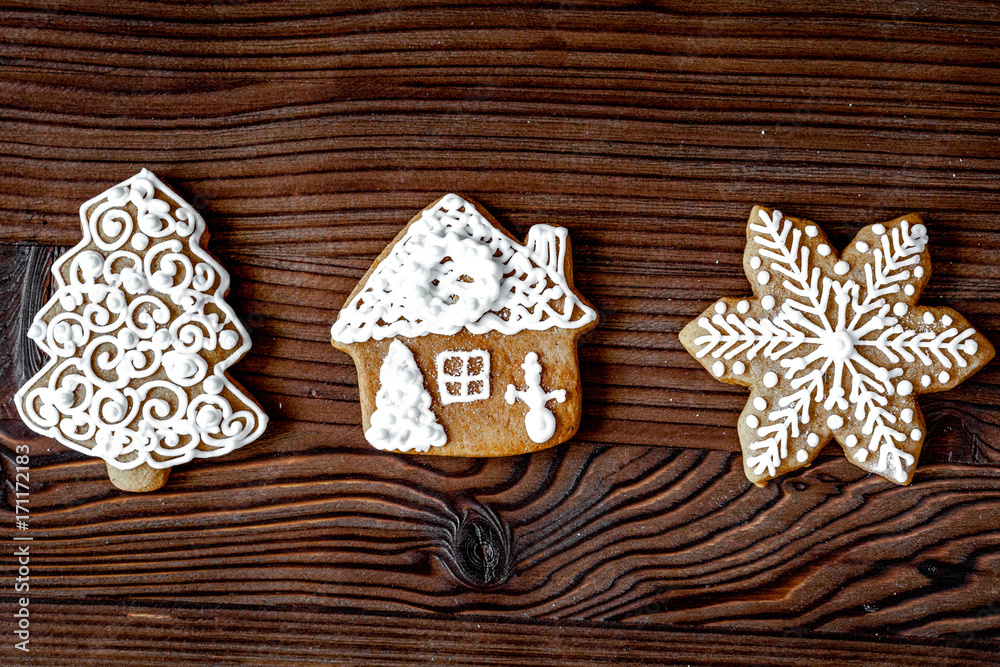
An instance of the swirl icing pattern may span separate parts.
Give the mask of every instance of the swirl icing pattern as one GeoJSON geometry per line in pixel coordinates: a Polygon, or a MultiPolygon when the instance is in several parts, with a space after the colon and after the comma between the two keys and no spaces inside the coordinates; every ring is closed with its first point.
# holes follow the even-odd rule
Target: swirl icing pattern
{"type": "Polygon", "coordinates": [[[268,417],[224,372],[251,348],[249,336],[224,298],[230,283],[228,272],[201,247],[206,225],[202,216],[146,169],[81,206],[83,240],[52,266],[56,292],[34,319],[27,334],[50,358],[43,368],[16,393],[16,407],[28,427],[73,449],[102,459],[118,470],[130,470],[143,464],[162,469],[198,458],[220,456],[257,439],[266,427],[268,417]]]}

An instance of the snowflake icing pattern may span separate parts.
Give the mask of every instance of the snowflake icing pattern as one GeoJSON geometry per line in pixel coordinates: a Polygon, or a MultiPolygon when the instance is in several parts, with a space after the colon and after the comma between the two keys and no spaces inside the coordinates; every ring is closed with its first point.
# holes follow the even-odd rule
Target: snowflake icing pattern
{"type": "Polygon", "coordinates": [[[756,298],[724,298],[685,328],[680,338],[690,353],[721,381],[752,387],[752,393],[739,420],[746,475],[757,484],[808,464],[831,438],[835,438],[855,465],[901,484],[910,483],[926,431],[915,395],[950,389],[981,368],[993,355],[993,346],[956,311],[916,305],[930,272],[926,254],[927,232],[918,215],[910,215],[862,229],[839,259],[820,227],[809,221],[783,217],[782,213],[755,206],[748,223],[744,266],[756,298]]]}

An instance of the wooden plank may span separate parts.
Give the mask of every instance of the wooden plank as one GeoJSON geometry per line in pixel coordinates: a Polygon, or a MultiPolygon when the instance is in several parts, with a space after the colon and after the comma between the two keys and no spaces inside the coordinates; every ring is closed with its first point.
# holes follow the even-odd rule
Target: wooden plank
{"type": "MultiPolygon", "coordinates": [[[[456,459],[394,455],[348,443],[356,426],[307,431],[300,425],[283,424],[263,443],[217,461],[200,461],[178,470],[165,491],[149,496],[112,491],[100,462],[40,458],[32,467],[32,580],[46,600],[155,600],[164,605],[300,605],[387,615],[419,613],[639,624],[653,623],[748,633],[785,631],[938,638],[973,636],[978,641],[996,642],[1000,618],[1000,530],[1000,468],[947,464],[923,466],[911,487],[898,487],[833,456],[762,490],[746,482],[736,454],[656,447],[569,445],[514,459],[456,459]]],[[[4,510],[0,522],[8,526],[14,517],[4,510]]]]}
{"type": "Polygon", "coordinates": [[[916,641],[850,639],[834,635],[809,640],[794,634],[775,635],[765,633],[749,635],[722,632],[698,633],[660,626],[628,627],[579,623],[563,624],[541,621],[500,622],[485,617],[430,617],[408,614],[377,616],[287,606],[249,607],[159,606],[136,602],[121,604],[85,602],[62,604],[45,601],[36,607],[39,638],[31,665],[43,666],[129,664],[137,667],[167,664],[192,667],[264,664],[276,667],[326,663],[385,666],[438,664],[487,666],[516,664],[531,667],[559,664],[597,667],[608,665],[704,665],[713,667],[853,665],[867,667],[960,665],[967,666],[996,664],[992,650],[951,644],[936,646],[916,641]],[[258,639],[252,643],[243,639],[249,635],[258,639]]]}

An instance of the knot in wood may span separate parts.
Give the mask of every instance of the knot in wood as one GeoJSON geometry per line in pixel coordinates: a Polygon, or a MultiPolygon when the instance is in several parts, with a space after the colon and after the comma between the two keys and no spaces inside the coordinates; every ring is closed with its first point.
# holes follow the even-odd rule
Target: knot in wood
{"type": "Polygon", "coordinates": [[[488,588],[504,583],[509,577],[512,564],[512,541],[509,528],[489,508],[469,509],[461,521],[455,534],[454,549],[454,561],[456,565],[456,576],[469,586],[477,588],[488,588]]]}

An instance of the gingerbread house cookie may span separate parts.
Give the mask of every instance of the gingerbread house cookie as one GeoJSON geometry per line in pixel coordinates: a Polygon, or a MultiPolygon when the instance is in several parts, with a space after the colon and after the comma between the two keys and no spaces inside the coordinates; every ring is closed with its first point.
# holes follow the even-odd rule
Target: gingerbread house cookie
{"type": "Polygon", "coordinates": [[[170,467],[195,459],[221,456],[257,439],[266,428],[267,415],[225,371],[251,348],[250,336],[224,298],[231,284],[227,271],[206,252],[207,234],[203,217],[146,169],[82,205],[80,212],[84,239],[52,265],[56,291],[34,319],[27,334],[49,357],[43,368],[16,393],[15,402],[23,421],[35,431],[80,452],[106,460],[112,483],[128,491],[150,491],[165,484],[170,467]]]}
{"type": "Polygon", "coordinates": [[[576,345],[579,337],[597,324],[597,313],[573,287],[570,245],[567,229],[543,224],[533,226],[523,245],[468,200],[449,193],[414,217],[379,257],[348,298],[332,328],[332,345],[351,354],[357,366],[365,438],[378,449],[457,456],[504,456],[534,451],[562,443],[575,433],[580,423],[582,395],[576,345]]]}

